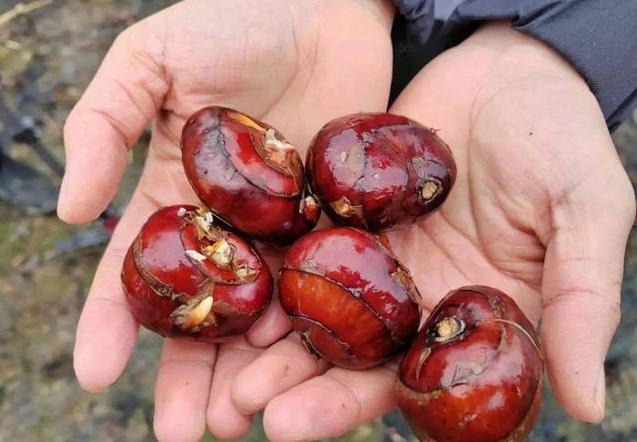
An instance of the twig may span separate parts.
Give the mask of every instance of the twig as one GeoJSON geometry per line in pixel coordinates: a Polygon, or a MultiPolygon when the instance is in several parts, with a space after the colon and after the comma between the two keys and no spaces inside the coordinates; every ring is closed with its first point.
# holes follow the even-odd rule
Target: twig
{"type": "Polygon", "coordinates": [[[1,14],[0,15],[0,28],[7,24],[12,20],[22,15],[28,14],[36,10],[51,4],[53,0],[35,0],[29,3],[20,3],[16,4],[13,8],[1,14]]]}

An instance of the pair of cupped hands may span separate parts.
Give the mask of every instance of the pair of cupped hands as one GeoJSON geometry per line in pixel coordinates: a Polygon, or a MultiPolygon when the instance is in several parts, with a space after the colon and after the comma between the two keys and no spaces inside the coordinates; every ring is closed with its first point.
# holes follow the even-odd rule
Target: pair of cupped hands
{"type": "MultiPolygon", "coordinates": [[[[199,108],[212,104],[232,107],[275,126],[304,154],[312,135],[330,119],[361,111],[387,111],[403,115],[436,129],[452,150],[459,170],[455,187],[440,210],[414,224],[388,232],[393,249],[413,275],[421,296],[424,316],[449,290],[468,284],[486,284],[510,293],[533,322],[541,325],[541,339],[552,387],[563,407],[575,418],[595,423],[604,416],[605,389],[603,361],[620,316],[620,290],[627,237],[634,218],[634,193],[611,139],[597,101],[576,71],[550,48],[511,29],[508,23],[487,23],[464,42],[428,63],[387,110],[392,68],[391,28],[394,12],[388,1],[374,0],[216,0],[184,0],[130,27],[117,38],[88,88],[69,116],[65,128],[67,168],[57,209],[61,220],[79,224],[96,218],[114,196],[127,161],[127,153],[148,125],[152,124],[151,146],[142,176],[98,268],[77,328],[74,363],[78,381],[87,391],[102,391],[119,378],[133,349],[139,327],[127,307],[119,276],[125,251],[148,216],[162,205],[198,202],[181,169],[179,138],[186,119],[199,108]]],[[[219,346],[165,339],[156,381],[154,428],[159,441],[197,441],[207,429],[221,439],[238,438],[250,428],[253,414],[263,409],[264,429],[272,441],[301,441],[335,436],[392,409],[396,362],[364,371],[349,371],[319,362],[303,349],[276,301],[247,334],[219,346]]],[[[262,249],[275,271],[281,251],[262,249]]]]}

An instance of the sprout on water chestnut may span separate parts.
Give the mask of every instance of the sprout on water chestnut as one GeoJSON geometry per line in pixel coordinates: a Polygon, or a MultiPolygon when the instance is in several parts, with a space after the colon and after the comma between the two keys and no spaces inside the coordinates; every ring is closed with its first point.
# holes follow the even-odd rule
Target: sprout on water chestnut
{"type": "Polygon", "coordinates": [[[510,297],[497,289],[484,286],[466,286],[453,291],[440,301],[422,327],[400,364],[396,389],[398,406],[414,433],[420,440],[430,442],[520,442],[527,436],[535,422],[541,405],[544,365],[543,358],[533,326],[510,297]]]}
{"type": "Polygon", "coordinates": [[[347,225],[378,231],[400,224],[413,222],[419,217],[436,210],[446,199],[455,181],[456,166],[449,148],[433,130],[405,117],[383,113],[359,113],[338,118],[329,122],[317,133],[309,147],[306,164],[310,185],[325,211],[336,224],[347,225]]]}
{"type": "Polygon", "coordinates": [[[228,108],[212,106],[200,110],[190,117],[183,128],[181,140],[183,165],[188,180],[199,197],[219,218],[251,238],[274,244],[285,245],[311,230],[319,220],[320,208],[314,197],[309,193],[303,164],[297,151],[276,129],[245,114],[228,108]]]}
{"type": "Polygon", "coordinates": [[[133,315],[145,327],[167,337],[187,337],[207,342],[217,342],[231,336],[246,332],[270,302],[273,289],[273,279],[269,268],[255,248],[244,238],[219,226],[209,211],[195,206],[185,205],[175,205],[159,209],[149,217],[129,248],[124,260],[121,276],[123,287],[133,315]]]}

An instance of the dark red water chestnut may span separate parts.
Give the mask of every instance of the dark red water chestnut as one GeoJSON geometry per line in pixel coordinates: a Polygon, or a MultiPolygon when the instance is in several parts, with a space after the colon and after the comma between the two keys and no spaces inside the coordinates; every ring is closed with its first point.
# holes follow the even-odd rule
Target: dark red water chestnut
{"type": "Polygon", "coordinates": [[[396,391],[398,406],[414,433],[422,442],[516,442],[524,440],[534,425],[541,405],[544,363],[535,329],[511,298],[497,289],[483,286],[467,286],[451,292],[437,305],[422,327],[400,364],[396,391]]]}
{"type": "Polygon", "coordinates": [[[221,107],[205,107],[190,117],[183,128],[181,140],[183,165],[187,177],[198,196],[219,218],[250,237],[270,243],[283,245],[290,243],[314,227],[320,215],[320,208],[314,197],[309,193],[303,164],[297,150],[274,128],[237,111],[221,107]]]}
{"type": "Polygon", "coordinates": [[[308,351],[317,357],[321,357],[336,365],[354,369],[363,369],[380,364],[405,349],[416,333],[419,321],[419,294],[408,271],[378,236],[363,230],[349,227],[330,227],[309,233],[295,242],[286,253],[278,281],[278,292],[281,305],[308,351]]]}
{"type": "Polygon", "coordinates": [[[451,151],[435,131],[403,116],[381,113],[358,113],[335,119],[326,124],[316,135],[310,145],[306,163],[310,184],[323,209],[336,224],[347,225],[378,231],[400,224],[408,223],[438,208],[446,198],[455,181],[456,167],[451,151]]]}
{"type": "Polygon", "coordinates": [[[250,243],[241,237],[218,226],[210,212],[195,206],[176,206],[163,207],[150,216],[129,248],[124,260],[121,279],[132,312],[137,321],[147,328],[167,337],[187,337],[206,342],[218,342],[228,337],[246,332],[257,319],[271,300],[273,289],[273,279],[270,269],[250,243]]]}

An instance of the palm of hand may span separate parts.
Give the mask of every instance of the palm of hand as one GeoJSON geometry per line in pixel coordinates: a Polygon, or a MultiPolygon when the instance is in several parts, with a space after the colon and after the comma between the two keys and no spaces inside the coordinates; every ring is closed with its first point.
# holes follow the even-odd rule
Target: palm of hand
{"type": "MultiPolygon", "coordinates": [[[[525,138],[534,136],[532,126],[522,128],[520,118],[506,118],[522,105],[518,84],[491,94],[471,76],[472,85],[461,74],[454,76],[448,72],[458,72],[457,66],[463,55],[450,53],[436,60],[409,86],[418,90],[418,101],[427,105],[414,107],[408,90],[393,106],[392,111],[409,115],[431,126],[449,143],[458,166],[458,176],[451,195],[438,211],[408,227],[395,230],[390,235],[393,247],[412,272],[423,297],[425,309],[430,309],[447,292],[462,285],[471,284],[491,285],[512,294],[532,320],[537,321],[541,313],[540,289],[550,220],[544,218],[548,213],[550,201],[544,191],[542,173],[547,170],[537,162],[527,160],[542,155],[534,141],[525,138]],[[457,84],[466,84],[466,88],[458,89],[457,84]]],[[[552,146],[541,146],[549,156],[552,146]]],[[[542,137],[542,129],[536,129],[535,137],[542,137]]]]}
{"type": "MultiPolygon", "coordinates": [[[[439,130],[439,135],[450,145],[458,166],[458,177],[450,196],[439,210],[414,225],[388,232],[392,247],[411,272],[423,298],[423,309],[430,309],[450,290],[466,284],[486,284],[510,293],[533,322],[542,321],[542,342],[554,391],[565,408],[577,418],[594,421],[603,415],[603,358],[618,319],[618,302],[623,253],[633,208],[631,187],[621,166],[596,103],[579,77],[561,64],[545,73],[518,64],[536,62],[532,53],[510,63],[496,51],[475,47],[469,42],[435,59],[413,80],[389,111],[407,116],[439,130]],[[595,228],[605,225],[616,226],[600,240],[595,228]]],[[[395,375],[392,365],[358,372],[312,364],[296,343],[286,339],[274,345],[238,375],[233,387],[234,397],[241,408],[251,411],[265,405],[264,425],[271,440],[310,440],[337,435],[394,407],[391,391],[395,375]],[[252,381],[257,375],[266,376],[266,382],[252,381]],[[294,411],[294,424],[287,417],[294,411]]]]}
{"type": "MultiPolygon", "coordinates": [[[[559,398],[575,416],[590,420],[599,419],[600,400],[591,392],[617,317],[622,245],[631,220],[631,203],[622,196],[632,195],[595,104],[578,83],[558,69],[548,83],[546,76],[498,77],[499,71],[472,51],[460,49],[436,60],[416,79],[391,110],[436,128],[453,149],[460,173],[453,193],[440,211],[412,227],[391,233],[394,249],[412,271],[428,309],[451,288],[470,283],[485,283],[511,293],[534,321],[542,314],[543,343],[559,398]],[[597,241],[597,228],[611,222],[614,228],[597,241]],[[541,83],[542,96],[535,96],[534,80],[541,83]]],[[[124,251],[147,215],[161,205],[194,201],[195,197],[184,179],[177,146],[182,123],[196,109],[212,103],[233,107],[274,125],[302,150],[316,130],[330,118],[361,110],[383,110],[387,99],[390,64],[389,32],[392,14],[374,1],[341,2],[337,0],[252,2],[188,0],[135,26],[120,38],[66,124],[67,172],[59,206],[62,219],[80,223],[96,217],[113,196],[125,163],[125,154],[149,121],[154,120],[151,148],[141,181],[99,267],[78,327],[75,360],[77,377],[88,390],[102,390],[119,376],[131,351],[137,328],[124,302],[118,278],[124,251]]],[[[236,437],[251,423],[232,403],[248,414],[267,405],[264,426],[273,440],[314,439],[336,435],[391,408],[393,372],[384,367],[359,373],[317,365],[291,338],[277,342],[243,371],[239,371],[262,351],[240,339],[219,348],[166,341],[156,388],[156,430],[160,440],[197,440],[207,422],[219,437],[236,437]],[[337,416],[329,414],[335,402],[342,405],[337,416]]],[[[259,330],[269,331],[262,344],[282,331],[276,313],[263,321],[259,330]]]]}
{"type": "Polygon", "coordinates": [[[215,2],[209,6],[195,0],[172,7],[170,20],[149,20],[138,25],[141,33],[153,32],[153,28],[160,26],[161,31],[154,31],[158,41],[150,40],[150,51],[162,52],[164,66],[157,66],[155,61],[142,60],[156,76],[154,83],[143,79],[151,97],[163,97],[160,114],[155,118],[150,155],[139,189],[157,205],[193,198],[182,173],[178,149],[180,132],[188,116],[203,106],[214,104],[228,106],[269,123],[282,132],[303,154],[313,134],[330,118],[364,109],[382,109],[387,99],[390,70],[388,64],[390,49],[386,34],[390,20],[382,14],[388,11],[364,11],[361,7],[332,1],[316,2],[293,2],[281,0],[267,3],[266,10],[246,2],[215,2]],[[362,11],[367,13],[353,24],[347,18],[362,11]],[[350,60],[350,51],[364,53],[365,57],[350,60]],[[348,63],[348,70],[345,74],[334,68],[348,63]],[[171,179],[166,180],[156,175],[166,176],[167,170],[171,179]]]}
{"type": "MultiPolygon", "coordinates": [[[[391,9],[379,2],[293,1],[250,2],[191,0],[179,3],[132,27],[120,36],[66,124],[67,171],[58,209],[61,218],[70,222],[85,222],[95,217],[114,196],[125,162],[126,153],[152,119],[152,138],[145,167],[137,187],[98,268],[78,326],[75,353],[75,369],[79,382],[90,391],[103,390],[119,377],[132,350],[138,326],[128,310],[119,281],[122,259],[128,246],[147,216],[162,205],[196,202],[196,198],[183,173],[178,145],[181,129],[188,116],[203,106],[214,104],[235,108],[276,127],[302,152],[314,133],[331,118],[361,110],[382,110],[386,107],[391,72],[391,9]],[[347,72],[338,69],[347,63],[347,72]],[[362,54],[352,60],[351,53],[362,54]]],[[[251,420],[231,405],[229,381],[236,371],[250,360],[255,349],[242,337],[220,347],[165,340],[156,386],[155,430],[160,440],[197,440],[205,429],[207,419],[218,436],[233,438],[247,430],[251,420]]],[[[267,316],[250,335],[264,345],[286,330],[268,325],[273,322],[267,316]]]]}
{"type": "Polygon", "coordinates": [[[429,309],[449,290],[465,284],[486,284],[511,294],[533,322],[542,321],[541,337],[554,392],[564,407],[577,418],[589,421],[599,420],[603,414],[603,359],[619,318],[619,294],[625,242],[631,219],[631,190],[596,103],[584,84],[569,68],[540,73],[525,66],[503,69],[500,65],[481,71],[490,64],[474,58],[478,52],[461,47],[439,58],[410,86],[419,90],[418,100],[426,106],[414,107],[408,94],[393,109],[431,123],[451,145],[458,163],[459,176],[454,190],[439,212],[393,237],[396,250],[413,272],[424,298],[424,306],[429,309]],[[606,233],[606,240],[598,240],[596,227],[616,225],[616,234],[606,233]],[[471,72],[462,69],[463,64],[471,65],[471,72]]]}

